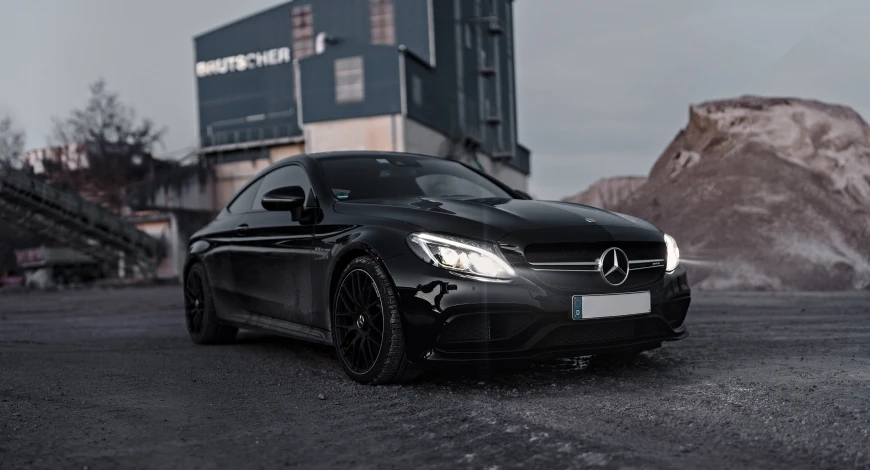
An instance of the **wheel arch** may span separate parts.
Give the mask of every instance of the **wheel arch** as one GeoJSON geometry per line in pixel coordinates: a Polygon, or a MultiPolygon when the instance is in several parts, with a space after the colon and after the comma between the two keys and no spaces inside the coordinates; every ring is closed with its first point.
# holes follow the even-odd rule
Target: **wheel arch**
{"type": "Polygon", "coordinates": [[[370,256],[374,258],[392,281],[392,277],[382,258],[374,248],[367,244],[363,243],[356,243],[346,247],[337,257],[335,263],[333,263],[329,276],[329,285],[327,303],[327,310],[329,314],[329,322],[330,332],[333,328],[333,317],[332,313],[334,296],[337,289],[342,274],[348,265],[355,259],[361,256],[370,256]]]}
{"type": "Polygon", "coordinates": [[[193,266],[197,264],[204,264],[203,261],[199,255],[192,254],[188,256],[183,267],[181,278],[182,286],[185,283],[188,275],[193,266]]]}
{"type": "Polygon", "coordinates": [[[202,240],[198,240],[191,243],[188,249],[188,253],[183,267],[181,279],[182,283],[184,283],[191,268],[198,263],[204,263],[202,256],[208,249],[210,247],[208,243],[202,240]]]}

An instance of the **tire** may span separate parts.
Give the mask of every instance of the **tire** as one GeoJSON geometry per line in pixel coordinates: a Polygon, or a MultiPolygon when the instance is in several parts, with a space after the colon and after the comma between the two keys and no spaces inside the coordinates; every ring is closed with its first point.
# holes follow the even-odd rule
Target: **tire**
{"type": "Polygon", "coordinates": [[[357,382],[369,385],[410,382],[419,377],[423,370],[406,359],[403,329],[396,290],[384,268],[371,256],[360,256],[352,261],[343,271],[332,299],[332,323],[333,341],[337,355],[346,373],[357,382]]]}
{"type": "Polygon", "coordinates": [[[216,316],[213,296],[206,272],[203,266],[198,263],[191,267],[185,279],[184,291],[185,305],[185,317],[187,330],[193,342],[197,344],[214,344],[227,343],[234,340],[238,332],[237,328],[221,324],[216,316]]]}

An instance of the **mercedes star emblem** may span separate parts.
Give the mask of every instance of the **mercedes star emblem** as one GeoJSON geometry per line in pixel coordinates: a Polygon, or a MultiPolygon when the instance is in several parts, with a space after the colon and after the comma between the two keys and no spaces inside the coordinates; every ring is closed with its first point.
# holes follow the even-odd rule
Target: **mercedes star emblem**
{"type": "Polygon", "coordinates": [[[614,286],[618,286],[624,283],[627,278],[629,271],[629,262],[626,254],[619,248],[613,247],[608,249],[604,252],[599,260],[599,270],[601,275],[606,282],[614,286]]]}

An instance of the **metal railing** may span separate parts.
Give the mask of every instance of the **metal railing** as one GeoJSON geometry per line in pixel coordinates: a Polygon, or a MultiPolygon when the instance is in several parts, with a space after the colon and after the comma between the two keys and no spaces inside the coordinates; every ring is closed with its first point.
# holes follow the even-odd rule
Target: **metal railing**
{"type": "Polygon", "coordinates": [[[59,190],[24,173],[8,168],[0,168],[0,219],[33,233],[47,236],[66,246],[105,262],[116,262],[123,259],[126,272],[133,273],[137,268],[142,276],[153,277],[157,259],[161,254],[161,242],[141,231],[115,214],[74,194],[59,190]]]}

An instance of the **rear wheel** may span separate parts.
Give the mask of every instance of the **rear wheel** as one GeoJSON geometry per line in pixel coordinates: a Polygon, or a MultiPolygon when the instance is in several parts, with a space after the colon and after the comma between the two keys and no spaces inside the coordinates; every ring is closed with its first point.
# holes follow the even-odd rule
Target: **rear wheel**
{"type": "Polygon", "coordinates": [[[230,342],[235,339],[238,329],[233,327],[220,324],[215,312],[214,303],[209,282],[205,270],[201,264],[197,264],[191,267],[185,280],[184,296],[185,300],[185,314],[187,330],[192,340],[198,344],[213,344],[230,342]]]}
{"type": "Polygon", "coordinates": [[[404,382],[417,378],[422,370],[409,362],[405,355],[404,337],[395,289],[384,269],[371,256],[362,256],[353,260],[343,271],[334,295],[332,313],[333,339],[337,354],[347,374],[356,381],[366,384],[380,384],[404,382]]]}

